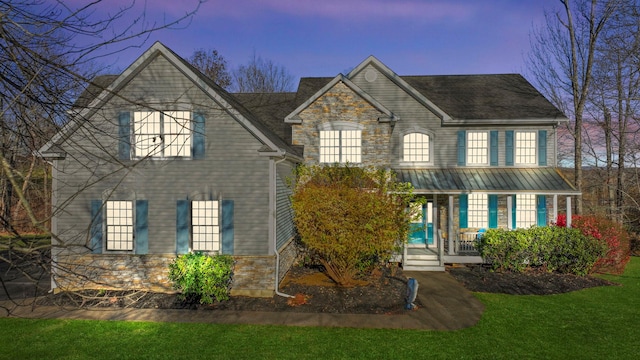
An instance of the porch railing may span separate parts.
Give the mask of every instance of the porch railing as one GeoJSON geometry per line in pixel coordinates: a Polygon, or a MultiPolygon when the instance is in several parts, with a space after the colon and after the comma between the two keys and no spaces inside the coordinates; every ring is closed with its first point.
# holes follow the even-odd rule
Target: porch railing
{"type": "Polygon", "coordinates": [[[475,231],[471,231],[467,232],[460,232],[458,237],[455,243],[455,253],[464,253],[477,252],[475,245],[476,245],[478,237],[481,232],[475,231]]]}

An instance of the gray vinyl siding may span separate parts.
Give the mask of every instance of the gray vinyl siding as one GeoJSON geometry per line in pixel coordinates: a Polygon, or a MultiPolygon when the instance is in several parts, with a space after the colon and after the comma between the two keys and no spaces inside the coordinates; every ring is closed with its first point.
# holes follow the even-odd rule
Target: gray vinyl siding
{"type": "Polygon", "coordinates": [[[116,198],[148,199],[149,253],[176,253],[176,202],[180,199],[226,199],[234,201],[234,255],[266,255],[268,249],[269,158],[257,153],[263,145],[239,123],[189,80],[163,57],[159,56],[142,69],[123,89],[62,145],[68,155],[65,160],[58,161],[58,232],[65,241],[80,245],[86,241],[90,220],[90,200],[103,199],[111,189],[117,188],[116,198]],[[201,112],[205,115],[206,143],[205,158],[200,160],[186,159],[163,160],[159,159],[131,160],[118,161],[117,118],[120,111],[147,110],[135,104],[144,103],[157,110],[181,109],[201,112]]]}
{"type": "Polygon", "coordinates": [[[276,197],[277,204],[276,209],[276,221],[277,225],[276,230],[276,248],[281,249],[286,243],[290,239],[295,235],[295,229],[293,223],[293,210],[291,207],[291,190],[287,187],[282,179],[278,176],[276,183],[277,194],[276,197]]]}
{"type": "Polygon", "coordinates": [[[402,151],[401,147],[402,141],[402,136],[412,129],[419,129],[429,131],[433,136],[432,141],[434,142],[433,153],[433,166],[440,167],[452,166],[456,164],[455,148],[456,144],[456,130],[442,127],[440,118],[380,72],[374,66],[368,66],[350,80],[355,84],[382,104],[400,118],[393,128],[391,139],[391,152],[389,160],[391,167],[399,167],[402,151]],[[375,81],[370,82],[366,80],[365,75],[370,70],[377,74],[375,81]]]}
{"type": "Polygon", "coordinates": [[[287,184],[288,179],[291,179],[292,173],[290,166],[280,166],[277,172],[276,179],[276,249],[281,249],[295,234],[295,229],[293,219],[293,210],[291,206],[291,198],[292,190],[287,184]]]}
{"type": "Polygon", "coordinates": [[[477,130],[483,131],[499,130],[499,135],[498,153],[499,157],[499,166],[505,166],[505,139],[504,130],[547,130],[547,166],[556,166],[556,129],[550,126],[529,126],[523,127],[517,124],[517,119],[506,121],[505,125],[496,126],[468,127],[458,127],[442,126],[442,122],[439,117],[379,71],[373,66],[368,66],[353,77],[351,81],[382,104],[400,118],[393,128],[390,147],[389,162],[393,168],[412,166],[400,164],[402,149],[402,136],[414,129],[424,130],[432,134],[432,153],[433,159],[431,167],[457,167],[457,131],[462,130],[477,130]],[[366,80],[365,75],[369,70],[374,71],[377,75],[375,80],[371,82],[366,80]]]}

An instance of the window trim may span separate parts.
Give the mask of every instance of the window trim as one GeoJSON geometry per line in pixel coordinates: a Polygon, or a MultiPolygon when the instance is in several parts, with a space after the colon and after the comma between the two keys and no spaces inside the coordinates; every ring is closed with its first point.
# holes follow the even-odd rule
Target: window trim
{"type": "Polygon", "coordinates": [[[136,208],[135,200],[127,199],[108,199],[103,201],[103,218],[102,225],[103,227],[104,251],[110,253],[135,253],[136,243],[136,208]],[[130,219],[131,223],[124,226],[130,226],[131,230],[131,249],[110,249],[109,246],[110,241],[109,237],[112,232],[109,231],[109,226],[123,226],[121,225],[109,225],[109,203],[115,203],[118,202],[125,202],[130,203],[131,207],[130,209],[131,213],[130,219]]]}
{"type": "Polygon", "coordinates": [[[320,130],[319,134],[318,155],[318,162],[322,164],[334,164],[332,163],[344,164],[349,163],[358,164],[362,164],[362,130],[352,129],[343,129],[337,130],[320,130]],[[338,146],[330,146],[333,148],[337,148],[338,154],[324,154],[326,156],[338,157],[338,161],[323,161],[323,149],[325,148],[329,148],[329,146],[323,146],[323,134],[329,132],[337,132],[338,136],[338,146]],[[351,146],[344,144],[343,140],[359,141],[357,145],[351,146]],[[347,139],[344,135],[348,132],[357,134],[357,136],[347,139]],[[357,154],[347,154],[345,149],[357,149],[357,154]],[[350,161],[344,158],[354,156],[358,157],[358,161],[350,161]]]}
{"type": "Polygon", "coordinates": [[[165,110],[157,111],[145,109],[131,111],[131,155],[132,159],[145,159],[145,158],[157,160],[176,159],[192,159],[194,154],[195,112],[192,110],[165,110]],[[145,134],[138,134],[136,130],[137,128],[137,113],[159,114],[159,135],[162,144],[161,148],[141,156],[140,154],[137,137],[140,136],[149,136],[153,133],[145,134]],[[183,145],[188,153],[187,155],[174,155],[166,156],[166,150],[172,146],[170,142],[168,146],[166,142],[167,137],[165,129],[165,116],[176,120],[176,117],[171,115],[176,113],[184,113],[188,114],[188,119],[184,118],[188,123],[188,134],[169,134],[175,137],[183,136],[187,136],[189,146],[183,145]]]}
{"type": "Polygon", "coordinates": [[[537,226],[538,220],[537,218],[538,214],[538,199],[536,194],[524,193],[518,193],[515,198],[516,202],[515,214],[515,227],[516,229],[520,228],[525,229],[529,228],[533,226],[537,226]],[[524,227],[521,222],[523,222],[521,214],[528,214],[530,218],[524,227]],[[527,201],[525,203],[523,197],[527,197],[527,201]],[[523,203],[527,205],[523,210],[523,203]]]}
{"type": "Polygon", "coordinates": [[[222,202],[219,200],[191,200],[189,203],[189,214],[188,218],[189,222],[189,247],[190,251],[197,251],[211,253],[222,253],[222,225],[221,220],[222,214],[222,210],[221,206],[222,202]],[[215,220],[216,224],[212,225],[194,225],[194,202],[201,202],[206,203],[210,202],[215,203],[215,220]],[[201,249],[196,249],[195,244],[196,243],[195,238],[196,232],[195,234],[194,228],[197,226],[212,226],[215,231],[217,228],[217,239],[212,242],[214,246],[213,250],[201,249]],[[217,249],[214,248],[217,244],[217,249]]]}
{"type": "Polygon", "coordinates": [[[400,165],[412,165],[416,166],[425,165],[433,165],[434,161],[433,151],[434,147],[434,136],[432,132],[422,129],[410,129],[401,133],[400,134],[400,165]],[[420,134],[428,137],[428,148],[429,156],[427,161],[415,161],[405,160],[405,137],[412,134],[420,134]]]}
{"type": "Polygon", "coordinates": [[[465,137],[465,166],[490,166],[490,130],[467,130],[465,137]],[[486,143],[483,148],[479,147],[473,147],[473,149],[484,149],[485,153],[486,161],[481,163],[482,162],[470,162],[470,151],[472,148],[470,145],[470,134],[485,134],[486,140],[485,138],[486,143]]]}
{"type": "Polygon", "coordinates": [[[515,130],[513,137],[513,161],[515,166],[523,166],[527,167],[532,166],[538,166],[539,158],[538,160],[539,151],[538,146],[539,130],[515,130]],[[533,149],[534,151],[533,155],[525,155],[532,158],[532,162],[518,162],[518,150],[522,148],[519,144],[518,139],[518,134],[522,134],[525,133],[530,133],[534,135],[533,142],[533,149]]]}
{"type": "Polygon", "coordinates": [[[489,197],[487,193],[469,193],[467,200],[467,228],[488,228],[489,222],[489,197]],[[475,226],[480,223],[476,219],[480,218],[481,214],[483,222],[482,226],[475,226]],[[473,199],[480,196],[482,196],[482,199],[473,199]],[[478,200],[483,201],[478,205],[478,200]]]}
{"type": "MultiPolygon", "coordinates": [[[[340,156],[340,162],[323,162],[321,159],[322,148],[321,143],[321,133],[324,131],[359,131],[360,141],[359,147],[360,153],[360,161],[356,162],[353,162],[353,164],[362,164],[362,132],[364,129],[364,125],[358,123],[346,121],[330,121],[328,122],[324,122],[317,125],[316,128],[318,132],[318,163],[323,164],[332,164],[336,163],[341,164],[346,164],[347,162],[342,162],[342,144],[339,148],[340,152],[338,156],[340,156]]],[[[340,133],[340,142],[342,139],[342,133],[340,133]]]]}

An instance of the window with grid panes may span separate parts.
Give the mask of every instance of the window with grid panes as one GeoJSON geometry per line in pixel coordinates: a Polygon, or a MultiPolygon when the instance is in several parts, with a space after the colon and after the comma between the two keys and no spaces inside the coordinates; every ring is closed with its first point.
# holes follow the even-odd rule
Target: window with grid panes
{"type": "Polygon", "coordinates": [[[133,250],[134,234],[133,201],[108,201],[105,203],[106,231],[106,250],[133,250]]]}
{"type": "Polygon", "coordinates": [[[536,194],[516,194],[516,228],[528,228],[537,223],[537,211],[536,194]]]}
{"type": "Polygon", "coordinates": [[[480,132],[476,131],[468,131],[466,135],[466,161],[467,165],[488,165],[488,132],[484,131],[480,132]]]}
{"type": "Polygon", "coordinates": [[[319,161],[322,163],[361,163],[361,130],[324,130],[320,132],[320,157],[319,161]]]}
{"type": "Polygon", "coordinates": [[[535,165],[537,162],[536,152],[537,144],[537,131],[519,131],[515,133],[515,164],[524,165],[535,165]]]}
{"type": "Polygon", "coordinates": [[[220,251],[220,234],[218,201],[208,200],[210,201],[192,201],[191,206],[192,238],[192,249],[195,251],[220,251]]]}
{"type": "Polygon", "coordinates": [[[487,194],[476,193],[468,194],[468,207],[467,211],[468,221],[468,227],[473,228],[486,228],[488,223],[488,198],[487,194]]]}
{"type": "Polygon", "coordinates": [[[430,139],[429,135],[421,133],[410,133],[403,136],[403,161],[412,162],[430,162],[430,139]]]}
{"type": "Polygon", "coordinates": [[[151,111],[138,111],[133,113],[133,124],[135,153],[136,157],[191,157],[191,112],[185,111],[169,111],[165,112],[151,111]]]}

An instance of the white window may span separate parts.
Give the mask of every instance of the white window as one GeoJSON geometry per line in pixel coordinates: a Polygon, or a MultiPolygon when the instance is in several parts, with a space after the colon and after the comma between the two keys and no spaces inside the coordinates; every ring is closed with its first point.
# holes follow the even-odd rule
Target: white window
{"type": "Polygon", "coordinates": [[[192,201],[192,207],[191,211],[192,221],[192,249],[195,251],[220,251],[220,234],[218,201],[192,201]]]}
{"type": "Polygon", "coordinates": [[[361,163],[361,130],[324,130],[320,132],[320,163],[361,163]]]}
{"type": "Polygon", "coordinates": [[[466,146],[467,150],[466,157],[467,157],[466,161],[467,165],[488,165],[488,132],[484,131],[480,132],[476,131],[468,131],[467,134],[467,142],[466,146]]]}
{"type": "Polygon", "coordinates": [[[486,228],[488,223],[488,198],[487,194],[472,193],[468,195],[468,208],[467,212],[468,220],[468,227],[473,228],[486,228]]]}
{"type": "Polygon", "coordinates": [[[516,228],[528,228],[537,223],[537,213],[536,194],[516,194],[516,228]]]}
{"type": "Polygon", "coordinates": [[[429,135],[421,133],[410,133],[403,136],[403,161],[412,162],[430,162],[430,139],[429,135]]]}
{"type": "Polygon", "coordinates": [[[105,205],[106,219],[106,250],[133,250],[134,232],[133,205],[133,201],[107,201],[105,205]]]}
{"type": "Polygon", "coordinates": [[[166,112],[148,111],[139,111],[133,113],[134,130],[134,139],[135,153],[136,157],[189,157],[191,154],[191,113],[186,111],[170,111],[166,112]]]}
{"type": "Polygon", "coordinates": [[[535,165],[537,161],[536,153],[537,143],[537,131],[519,131],[515,133],[515,164],[522,165],[535,165]]]}

